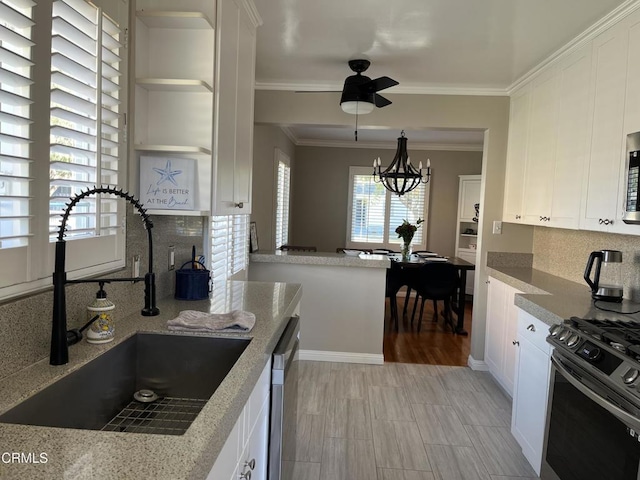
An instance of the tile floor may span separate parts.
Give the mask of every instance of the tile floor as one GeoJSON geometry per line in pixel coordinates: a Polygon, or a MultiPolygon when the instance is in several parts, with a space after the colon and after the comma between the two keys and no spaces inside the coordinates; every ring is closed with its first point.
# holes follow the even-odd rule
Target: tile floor
{"type": "Polygon", "coordinates": [[[501,391],[488,373],[473,371],[466,367],[389,363],[383,366],[300,361],[296,461],[292,466],[294,480],[532,480],[537,478],[510,432],[511,402],[501,391]]]}

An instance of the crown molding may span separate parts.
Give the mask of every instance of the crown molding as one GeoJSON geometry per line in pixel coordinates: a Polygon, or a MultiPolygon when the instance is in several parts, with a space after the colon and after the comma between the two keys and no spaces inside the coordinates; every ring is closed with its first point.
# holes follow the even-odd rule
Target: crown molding
{"type": "MultiPolygon", "coordinates": [[[[500,87],[483,87],[477,86],[457,87],[438,85],[426,85],[424,86],[395,86],[385,90],[385,93],[396,94],[418,94],[441,95],[482,96],[508,96],[508,89],[500,87]]],[[[287,83],[256,81],[255,86],[255,90],[276,91],[294,91],[298,93],[341,93],[343,88],[343,84],[330,83],[320,84],[298,83],[287,83]]]]}
{"type": "Polygon", "coordinates": [[[286,126],[280,126],[280,127],[283,132],[289,139],[294,145],[298,145],[298,144],[299,139],[298,138],[290,127],[286,126]]]}
{"type": "Polygon", "coordinates": [[[242,0],[245,10],[249,17],[254,27],[258,27],[262,25],[263,21],[257,9],[253,0],[242,0]]]}
{"type": "MultiPolygon", "coordinates": [[[[281,127],[283,131],[296,146],[307,147],[336,148],[352,148],[365,149],[388,150],[395,150],[398,144],[391,142],[360,141],[330,140],[296,138],[288,127],[281,127]]],[[[411,151],[476,151],[483,152],[483,144],[453,144],[435,143],[411,142],[411,151]]]]}
{"type": "Polygon", "coordinates": [[[614,25],[622,19],[640,8],[640,0],[627,0],[607,15],[549,56],[536,66],[519,78],[511,85],[507,89],[509,97],[516,91],[531,80],[541,72],[550,67],[587,43],[592,40],[598,35],[614,25]]]}

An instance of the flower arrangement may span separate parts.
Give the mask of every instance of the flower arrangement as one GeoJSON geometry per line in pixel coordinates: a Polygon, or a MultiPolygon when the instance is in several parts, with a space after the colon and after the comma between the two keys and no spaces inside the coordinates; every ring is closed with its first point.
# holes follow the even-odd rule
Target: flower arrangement
{"type": "Polygon", "coordinates": [[[410,243],[415,233],[421,224],[425,220],[418,218],[415,225],[411,224],[405,219],[403,219],[403,223],[394,230],[398,234],[398,238],[402,238],[404,244],[407,245],[410,243]]]}

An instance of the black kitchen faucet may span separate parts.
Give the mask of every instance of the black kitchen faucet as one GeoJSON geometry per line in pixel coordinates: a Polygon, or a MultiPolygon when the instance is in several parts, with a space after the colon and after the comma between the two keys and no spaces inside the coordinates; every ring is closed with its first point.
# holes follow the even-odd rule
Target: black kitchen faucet
{"type": "Polygon", "coordinates": [[[65,284],[70,283],[86,283],[133,282],[144,281],[145,285],[144,296],[144,307],[140,313],[144,316],[155,316],[159,314],[159,310],[156,305],[155,282],[155,275],[153,271],[153,248],[151,231],[153,224],[146,211],[135,197],[114,187],[106,186],[102,186],[89,189],[71,198],[62,215],[62,221],[59,228],[55,251],[55,262],[53,276],[53,305],[50,365],[62,365],[68,363],[68,346],[77,343],[82,337],[78,330],[67,331],[65,284]],[[81,200],[94,194],[110,194],[126,199],[137,209],[142,218],[148,237],[148,248],[149,264],[148,271],[144,277],[99,279],[89,279],[67,280],[65,268],[66,241],[64,239],[67,221],[74,206],[81,200]]]}

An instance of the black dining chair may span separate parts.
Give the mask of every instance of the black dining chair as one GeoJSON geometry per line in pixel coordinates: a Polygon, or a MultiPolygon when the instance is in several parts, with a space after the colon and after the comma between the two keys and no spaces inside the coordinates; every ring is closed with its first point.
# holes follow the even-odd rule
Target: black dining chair
{"type": "MultiPolygon", "coordinates": [[[[407,279],[407,285],[403,310],[403,318],[406,318],[408,310],[408,307],[412,290],[416,289],[412,286],[417,284],[419,275],[419,269],[414,268],[412,269],[408,269],[405,275],[407,279]]],[[[418,250],[411,253],[418,255],[422,253],[435,253],[427,250],[418,250]]],[[[414,312],[415,310],[415,306],[418,301],[417,295],[414,304],[414,312]]],[[[434,300],[434,308],[437,306],[434,300]]]]}
{"type": "Polygon", "coordinates": [[[457,268],[452,264],[440,262],[426,262],[418,271],[417,279],[412,286],[415,289],[418,296],[414,305],[411,321],[411,325],[415,316],[418,301],[421,302],[417,331],[421,330],[422,319],[424,310],[424,304],[426,300],[433,300],[434,304],[434,321],[438,321],[438,314],[437,301],[444,301],[443,313],[446,322],[455,334],[455,329],[452,317],[452,300],[457,291],[459,280],[457,268]]]}
{"type": "Polygon", "coordinates": [[[391,320],[392,326],[395,326],[395,331],[398,332],[399,324],[397,302],[397,295],[400,289],[407,283],[402,269],[399,263],[395,261],[391,261],[390,267],[386,270],[386,281],[385,294],[386,298],[389,298],[391,320]]]}

